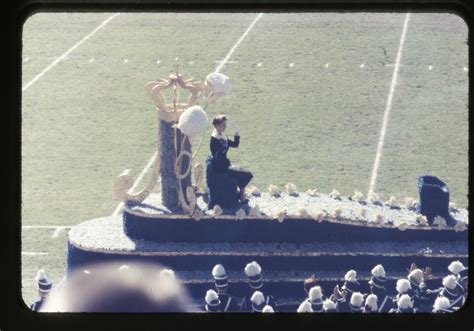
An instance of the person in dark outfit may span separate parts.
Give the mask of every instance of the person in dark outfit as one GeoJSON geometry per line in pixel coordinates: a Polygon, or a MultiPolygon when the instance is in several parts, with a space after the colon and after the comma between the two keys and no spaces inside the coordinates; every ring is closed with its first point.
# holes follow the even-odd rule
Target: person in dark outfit
{"type": "Polygon", "coordinates": [[[240,136],[238,132],[235,133],[234,140],[228,139],[224,132],[227,124],[227,117],[224,115],[219,115],[213,118],[212,124],[214,125],[214,130],[210,142],[211,155],[209,158],[211,162],[214,172],[219,173],[224,173],[235,179],[239,188],[240,202],[242,203],[249,202],[245,195],[245,188],[253,177],[252,173],[246,170],[241,169],[237,169],[231,166],[231,162],[227,157],[227,153],[230,147],[237,148],[240,143],[240,136]]]}

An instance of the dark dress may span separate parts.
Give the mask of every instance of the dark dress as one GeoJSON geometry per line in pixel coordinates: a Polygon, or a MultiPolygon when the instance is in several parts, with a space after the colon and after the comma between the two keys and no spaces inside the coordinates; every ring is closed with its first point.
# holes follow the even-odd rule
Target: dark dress
{"type": "Polygon", "coordinates": [[[208,208],[212,209],[215,205],[219,205],[223,208],[235,209],[239,207],[239,196],[237,188],[246,186],[253,176],[250,172],[243,170],[232,168],[230,162],[227,157],[227,152],[230,147],[238,147],[240,140],[240,136],[235,136],[234,141],[222,138],[221,140],[212,135],[210,143],[211,155],[209,155],[206,161],[206,175],[207,185],[209,189],[209,195],[208,208]]]}
{"type": "Polygon", "coordinates": [[[245,187],[250,181],[253,177],[251,172],[241,169],[237,169],[229,168],[231,165],[230,161],[227,157],[227,153],[230,147],[237,148],[240,142],[240,136],[234,135],[234,141],[227,139],[220,139],[213,136],[211,138],[210,145],[212,161],[213,168],[215,172],[226,172],[230,176],[236,179],[239,188],[245,187]]]}

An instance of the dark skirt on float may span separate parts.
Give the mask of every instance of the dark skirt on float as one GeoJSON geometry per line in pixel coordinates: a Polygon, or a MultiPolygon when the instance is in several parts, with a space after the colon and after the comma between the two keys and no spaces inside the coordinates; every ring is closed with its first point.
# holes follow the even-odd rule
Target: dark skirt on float
{"type": "Polygon", "coordinates": [[[250,172],[237,166],[232,166],[226,155],[230,147],[238,147],[240,140],[240,136],[235,136],[233,141],[229,139],[220,139],[213,136],[210,144],[211,154],[206,161],[206,173],[207,183],[210,193],[210,199],[208,207],[212,208],[217,204],[225,208],[232,208],[238,206],[239,200],[237,187],[242,188],[246,186],[254,176],[250,172]]]}
{"type": "Polygon", "coordinates": [[[238,187],[240,188],[244,187],[250,182],[253,177],[252,173],[251,172],[246,170],[239,167],[230,166],[226,171],[228,175],[236,179],[238,187]]]}

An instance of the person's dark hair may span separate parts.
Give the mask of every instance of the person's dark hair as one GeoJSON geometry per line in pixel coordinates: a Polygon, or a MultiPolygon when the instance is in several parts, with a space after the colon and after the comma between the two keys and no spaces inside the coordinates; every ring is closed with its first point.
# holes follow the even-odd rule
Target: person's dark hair
{"type": "Polygon", "coordinates": [[[223,114],[219,115],[218,115],[213,118],[212,122],[213,126],[216,126],[227,120],[227,116],[223,114]]]}
{"type": "Polygon", "coordinates": [[[311,277],[304,280],[304,289],[307,295],[308,294],[309,296],[309,293],[310,289],[317,285],[317,281],[316,278],[312,277],[311,277]]]}

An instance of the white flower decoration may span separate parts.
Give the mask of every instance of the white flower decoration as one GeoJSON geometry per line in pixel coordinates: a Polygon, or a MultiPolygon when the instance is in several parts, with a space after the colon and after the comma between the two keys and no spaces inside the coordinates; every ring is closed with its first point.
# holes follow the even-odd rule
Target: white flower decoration
{"type": "Polygon", "coordinates": [[[447,225],[446,221],[443,217],[439,216],[435,216],[437,217],[434,217],[433,225],[440,227],[446,227],[447,225]]]}
{"type": "Polygon", "coordinates": [[[457,232],[461,232],[467,230],[467,227],[465,223],[460,221],[458,221],[454,227],[454,230],[457,232]]]}
{"type": "Polygon", "coordinates": [[[261,216],[261,212],[259,207],[260,206],[256,205],[250,209],[249,212],[249,216],[254,217],[259,217],[261,216]]]}
{"type": "Polygon", "coordinates": [[[391,206],[397,206],[396,199],[394,196],[391,196],[385,203],[386,205],[391,206]]]}
{"type": "Polygon", "coordinates": [[[325,213],[323,211],[319,210],[314,213],[313,217],[316,221],[321,222],[325,216],[325,213]]]}
{"type": "Polygon", "coordinates": [[[449,209],[451,209],[452,210],[457,208],[456,203],[452,202],[449,202],[449,209]]]}
{"type": "Polygon", "coordinates": [[[412,197],[406,197],[405,200],[405,206],[408,208],[412,208],[415,201],[412,197]]]}
{"type": "Polygon", "coordinates": [[[198,209],[196,209],[192,215],[192,218],[197,221],[200,221],[203,217],[204,216],[204,212],[202,210],[198,209]]]}
{"type": "Polygon", "coordinates": [[[246,212],[241,208],[235,213],[235,219],[238,220],[243,220],[245,217],[246,216],[246,212]]]}
{"type": "Polygon", "coordinates": [[[340,217],[342,213],[342,209],[339,207],[337,207],[333,209],[333,216],[337,218],[339,218],[340,217]]]}
{"type": "Polygon", "coordinates": [[[313,197],[315,197],[319,195],[318,192],[318,190],[316,189],[308,189],[305,193],[310,196],[313,197]]]}
{"type": "Polygon", "coordinates": [[[277,212],[273,215],[273,219],[274,218],[278,220],[278,222],[282,223],[284,220],[286,216],[286,210],[281,210],[277,212]]]}
{"type": "Polygon", "coordinates": [[[212,214],[214,217],[218,217],[222,215],[223,214],[223,210],[222,209],[219,205],[215,205],[212,210],[212,214]]]}
{"type": "Polygon", "coordinates": [[[340,198],[340,194],[339,191],[334,188],[333,189],[329,195],[331,198],[335,198],[336,199],[340,198]]]}
{"type": "Polygon", "coordinates": [[[377,214],[376,216],[375,223],[380,224],[384,222],[384,215],[382,214],[377,214]]]}
{"type": "Polygon", "coordinates": [[[378,194],[374,192],[370,192],[367,197],[367,200],[372,202],[373,201],[379,201],[380,199],[380,198],[378,194]]]}
{"type": "Polygon", "coordinates": [[[404,222],[400,224],[399,224],[398,228],[400,231],[404,231],[408,228],[408,224],[404,222]]]}
{"type": "Polygon", "coordinates": [[[271,184],[268,187],[268,192],[269,192],[271,196],[275,197],[279,197],[280,195],[281,194],[279,189],[278,186],[271,184]]]}
{"type": "Polygon", "coordinates": [[[310,217],[308,211],[307,212],[306,208],[302,207],[300,208],[299,208],[298,212],[298,216],[305,217],[303,218],[308,218],[310,217]]]}
{"type": "Polygon", "coordinates": [[[249,193],[253,196],[257,196],[255,197],[261,196],[261,191],[257,188],[259,187],[254,186],[250,186],[248,189],[249,193]]]}
{"type": "Polygon", "coordinates": [[[428,223],[427,217],[423,215],[419,214],[416,218],[416,222],[420,225],[427,225],[428,223]]]}
{"type": "Polygon", "coordinates": [[[360,202],[363,201],[364,198],[364,194],[363,193],[359,191],[355,191],[353,197],[352,195],[352,200],[360,202]]]}
{"type": "Polygon", "coordinates": [[[289,183],[285,185],[286,192],[290,195],[295,196],[299,195],[298,194],[296,185],[292,183],[289,183]]]}

